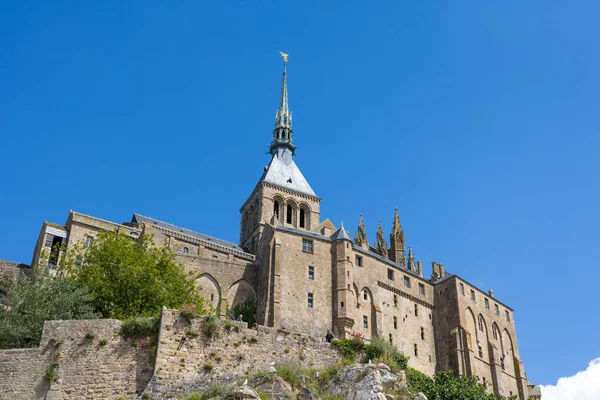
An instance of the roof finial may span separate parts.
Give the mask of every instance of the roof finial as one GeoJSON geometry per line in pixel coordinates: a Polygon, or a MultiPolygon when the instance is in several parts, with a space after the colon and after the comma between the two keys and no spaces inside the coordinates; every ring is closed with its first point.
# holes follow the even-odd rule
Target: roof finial
{"type": "Polygon", "coordinates": [[[288,62],[287,61],[289,55],[281,51],[278,52],[280,53],[284,60],[284,64],[288,62]]]}

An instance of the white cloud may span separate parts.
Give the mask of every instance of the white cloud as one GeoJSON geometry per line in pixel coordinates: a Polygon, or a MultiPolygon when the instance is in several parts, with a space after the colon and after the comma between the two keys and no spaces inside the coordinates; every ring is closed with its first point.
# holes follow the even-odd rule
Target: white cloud
{"type": "Polygon", "coordinates": [[[600,358],[596,358],[590,362],[586,370],[579,372],[573,376],[560,378],[555,385],[541,385],[542,396],[542,400],[600,400],[600,358]]]}

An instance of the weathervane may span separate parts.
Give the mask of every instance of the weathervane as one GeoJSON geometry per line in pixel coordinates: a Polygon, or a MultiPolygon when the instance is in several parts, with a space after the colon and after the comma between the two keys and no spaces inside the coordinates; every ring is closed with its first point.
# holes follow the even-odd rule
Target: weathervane
{"type": "Polygon", "coordinates": [[[288,54],[285,53],[281,51],[279,51],[284,60],[284,63],[287,63],[288,58],[288,54]]]}

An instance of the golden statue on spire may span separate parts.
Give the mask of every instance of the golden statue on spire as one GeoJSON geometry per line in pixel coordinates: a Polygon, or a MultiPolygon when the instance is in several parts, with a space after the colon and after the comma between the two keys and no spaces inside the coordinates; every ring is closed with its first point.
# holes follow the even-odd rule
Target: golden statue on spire
{"type": "Polygon", "coordinates": [[[285,53],[281,51],[279,51],[279,52],[283,58],[284,59],[284,63],[287,63],[288,58],[288,54],[285,53]]]}

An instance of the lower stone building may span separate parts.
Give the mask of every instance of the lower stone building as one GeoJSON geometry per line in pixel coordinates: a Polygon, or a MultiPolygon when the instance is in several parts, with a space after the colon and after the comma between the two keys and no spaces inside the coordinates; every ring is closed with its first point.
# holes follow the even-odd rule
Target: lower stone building
{"type": "Polygon", "coordinates": [[[101,230],[117,231],[134,238],[150,233],[158,245],[168,246],[201,288],[203,294],[223,316],[233,306],[251,300],[256,301],[258,324],[275,327],[281,326],[321,336],[329,329],[339,338],[362,336],[368,341],[377,336],[387,340],[411,358],[408,365],[430,375],[449,368],[459,374],[479,376],[490,392],[527,399],[529,391],[527,379],[518,349],[513,310],[495,297],[492,291],[484,292],[460,277],[446,272],[443,265],[433,262],[431,276],[425,276],[422,262],[415,260],[411,247],[407,248],[397,209],[393,217],[393,226],[388,245],[380,223],[374,245],[370,245],[361,215],[356,236],[352,239],[343,225],[338,227],[320,216],[320,200],[293,160],[295,152],[292,127],[292,115],[288,106],[286,67],[285,61],[281,95],[270,147],[271,160],[240,211],[241,216],[239,245],[137,214],[125,223],[116,223],[71,211],[64,226],[45,222],[34,251],[32,265],[47,265],[54,270],[64,251],[79,241],[91,247],[96,233],[101,230]]]}

